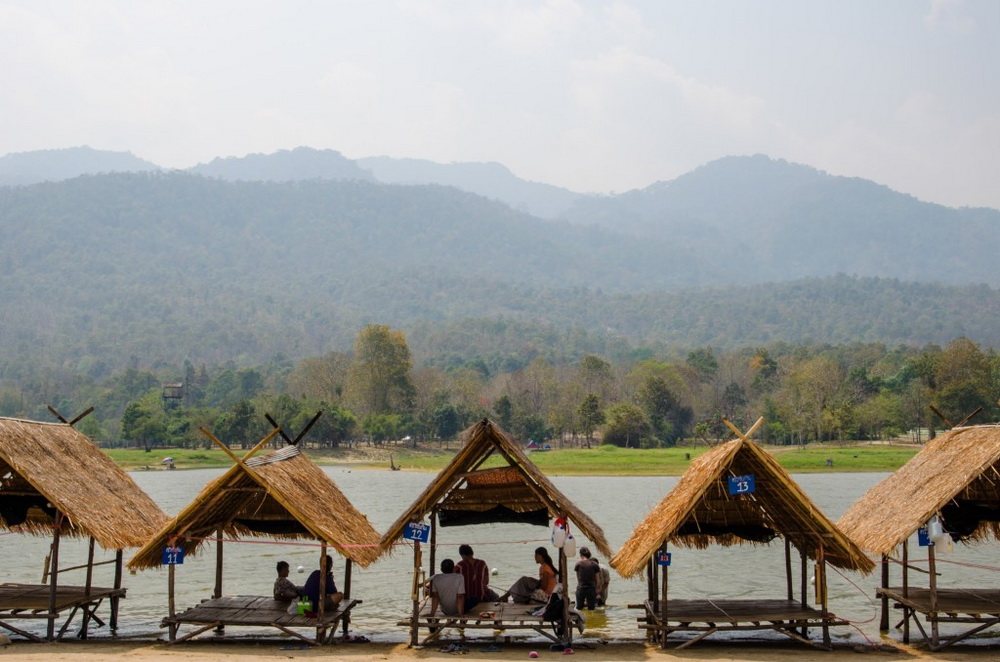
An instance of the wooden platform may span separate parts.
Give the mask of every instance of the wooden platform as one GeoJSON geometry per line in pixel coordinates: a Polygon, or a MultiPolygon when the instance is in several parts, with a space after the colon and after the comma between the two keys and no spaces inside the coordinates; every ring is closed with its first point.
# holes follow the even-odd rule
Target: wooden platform
{"type": "Polygon", "coordinates": [[[903,587],[879,587],[876,595],[893,600],[895,608],[902,609],[904,621],[911,618],[932,650],[940,650],[994,625],[1000,624],[1000,589],[965,588],[938,589],[936,593],[937,601],[936,609],[932,609],[930,589],[924,588],[908,587],[904,594],[903,587]],[[936,626],[942,624],[959,624],[973,626],[965,631],[943,638],[938,635],[936,626]],[[922,615],[932,630],[929,635],[916,614],[922,615]]]}
{"type": "MultiPolygon", "coordinates": [[[[422,646],[439,637],[447,630],[458,630],[462,637],[466,630],[488,630],[496,632],[505,632],[511,630],[528,630],[542,635],[555,642],[562,641],[555,633],[552,622],[544,622],[540,616],[534,616],[530,613],[545,605],[539,603],[527,604],[503,603],[483,603],[476,606],[472,612],[461,617],[444,616],[439,610],[435,617],[429,616],[430,604],[428,599],[422,605],[417,622],[417,627],[429,630],[429,635],[421,642],[422,646]]],[[[412,618],[397,622],[398,626],[414,627],[412,618]]],[[[582,632],[584,622],[578,619],[572,624],[582,632]]]]}
{"type": "Polygon", "coordinates": [[[645,617],[639,617],[639,627],[657,636],[665,647],[668,636],[677,632],[694,632],[696,636],[681,642],[676,648],[685,648],[717,632],[745,632],[771,630],[811,646],[829,648],[825,636],[823,644],[807,639],[807,630],[814,627],[825,628],[836,625],[848,625],[846,621],[829,616],[825,617],[822,612],[793,600],[694,600],[672,599],[668,601],[666,621],[650,600],[636,607],[644,609],[645,617]]]}
{"type": "Polygon", "coordinates": [[[239,626],[272,627],[311,644],[331,643],[338,624],[342,622],[346,628],[350,610],[363,601],[354,599],[344,599],[334,611],[325,613],[322,620],[312,617],[288,614],[289,602],[276,601],[270,597],[256,596],[225,596],[220,598],[207,600],[181,613],[163,619],[161,626],[170,628],[170,643],[180,643],[211,629],[239,626]],[[185,624],[201,626],[179,638],[175,638],[178,627],[185,624]],[[316,633],[312,639],[296,629],[314,629],[316,633]]]}
{"type": "Polygon", "coordinates": [[[19,619],[29,619],[58,620],[65,611],[69,610],[69,615],[54,637],[57,641],[62,638],[78,612],[82,617],[81,629],[77,635],[81,638],[86,638],[91,620],[103,627],[104,622],[95,612],[105,598],[123,598],[126,593],[126,588],[86,587],[66,585],[58,585],[56,590],[55,611],[50,613],[51,586],[47,584],[32,584],[4,583],[0,586],[0,627],[35,641],[45,641],[46,637],[37,635],[12,625],[8,621],[19,619]]]}

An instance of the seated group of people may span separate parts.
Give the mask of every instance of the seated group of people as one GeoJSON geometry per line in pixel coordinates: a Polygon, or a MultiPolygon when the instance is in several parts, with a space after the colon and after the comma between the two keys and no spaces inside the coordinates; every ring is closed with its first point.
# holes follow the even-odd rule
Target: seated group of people
{"type": "MultiPolygon", "coordinates": [[[[534,558],[539,567],[538,577],[522,576],[501,596],[489,588],[489,568],[483,560],[475,558],[471,546],[464,544],[458,548],[461,559],[457,564],[451,559],[444,559],[440,565],[441,572],[432,576],[428,586],[431,600],[430,616],[434,616],[439,608],[445,616],[459,616],[469,613],[480,603],[512,601],[519,604],[547,603],[559,580],[559,573],[546,547],[535,548],[534,558]]],[[[575,566],[578,582],[576,608],[581,609],[585,606],[591,610],[604,601],[598,598],[602,593],[606,595],[607,584],[600,565],[592,559],[589,551],[586,547],[580,549],[581,559],[575,566]]]]}
{"type": "MultiPolygon", "coordinates": [[[[289,564],[285,561],[280,561],[276,563],[277,576],[273,589],[273,599],[280,601],[292,601],[303,597],[308,598],[311,604],[311,611],[318,611],[321,572],[318,568],[311,573],[302,587],[295,585],[288,577],[290,570],[289,564]]],[[[327,554],[326,561],[326,572],[324,611],[335,609],[343,599],[343,594],[337,590],[333,575],[333,558],[327,554]]]]}
{"type": "MultiPolygon", "coordinates": [[[[535,548],[534,558],[539,567],[538,577],[522,576],[501,596],[489,587],[490,571],[485,561],[475,558],[471,545],[464,544],[459,547],[460,560],[457,564],[451,559],[444,559],[440,565],[441,572],[433,575],[428,585],[431,601],[430,616],[436,615],[438,608],[446,616],[460,616],[468,613],[481,603],[512,601],[519,604],[546,603],[557,586],[559,573],[546,547],[535,548]]],[[[594,560],[587,547],[580,548],[581,558],[574,567],[577,576],[576,609],[592,609],[603,604],[607,594],[607,571],[594,560]]],[[[273,590],[274,600],[290,601],[305,597],[311,602],[311,611],[318,611],[321,572],[318,568],[311,573],[301,588],[288,579],[290,568],[286,561],[279,561],[276,566],[277,574],[273,590]]],[[[343,594],[337,590],[332,571],[334,559],[327,554],[324,610],[335,609],[343,599],[343,594]]]]}

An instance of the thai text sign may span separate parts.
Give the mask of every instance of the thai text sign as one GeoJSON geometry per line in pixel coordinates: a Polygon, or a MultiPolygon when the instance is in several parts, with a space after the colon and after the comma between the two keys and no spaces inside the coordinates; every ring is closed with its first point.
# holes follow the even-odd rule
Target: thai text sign
{"type": "Polygon", "coordinates": [[[417,522],[409,522],[406,526],[403,537],[406,539],[419,542],[428,543],[430,538],[430,529],[429,525],[417,522]]]}
{"type": "Polygon", "coordinates": [[[746,474],[739,476],[730,476],[728,479],[728,488],[729,494],[742,494],[755,492],[755,478],[753,474],[746,474]]]}

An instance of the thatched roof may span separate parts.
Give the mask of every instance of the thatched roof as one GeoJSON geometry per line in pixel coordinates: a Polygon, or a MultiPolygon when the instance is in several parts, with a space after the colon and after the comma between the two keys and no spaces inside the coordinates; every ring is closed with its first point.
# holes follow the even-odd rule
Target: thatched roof
{"type": "Polygon", "coordinates": [[[871,553],[888,555],[934,515],[940,513],[944,529],[952,533],[955,539],[977,541],[1000,537],[1000,425],[983,425],[952,429],[940,435],[897,471],[871,488],[843,516],[837,525],[860,546],[871,553]]]}
{"type": "Polygon", "coordinates": [[[394,542],[401,537],[407,524],[424,520],[437,508],[443,526],[445,512],[461,523],[495,521],[530,521],[547,526],[549,517],[562,516],[569,520],[571,532],[577,537],[582,535],[607,557],[612,554],[602,529],[555,487],[526,456],[517,442],[490,420],[484,419],[462,433],[463,445],[454,458],[438,475],[415,501],[389,528],[382,538],[383,551],[388,551],[394,542]],[[507,464],[499,468],[481,469],[483,462],[494,454],[501,456],[507,464]],[[540,513],[541,519],[533,519],[532,513],[540,513]]]}
{"type": "Polygon", "coordinates": [[[363,514],[350,503],[331,478],[296,446],[287,446],[267,455],[236,463],[228,471],[205,487],[195,499],[161,529],[128,563],[129,569],[143,569],[160,566],[163,548],[176,537],[176,545],[183,548],[186,555],[195,553],[221,529],[225,537],[261,536],[279,539],[324,541],[344,556],[366,567],[378,557],[379,536],[363,514]]]}
{"type": "Polygon", "coordinates": [[[672,491],[648,514],[610,563],[622,576],[631,577],[640,573],[647,562],[665,542],[684,547],[704,548],[713,543],[725,546],[747,542],[765,544],[778,535],[811,557],[816,558],[821,543],[827,561],[838,567],[868,572],[874,568],[872,561],[820,511],[773,457],[751,441],[741,438],[719,445],[695,460],[672,491]],[[729,476],[754,475],[755,492],[741,494],[729,494],[729,476]]]}
{"type": "Polygon", "coordinates": [[[52,535],[56,510],[65,516],[60,534],[72,537],[92,537],[104,549],[120,549],[143,545],[168,518],[150,497],[89,438],[69,425],[0,418],[0,528],[37,535],[52,535]]]}

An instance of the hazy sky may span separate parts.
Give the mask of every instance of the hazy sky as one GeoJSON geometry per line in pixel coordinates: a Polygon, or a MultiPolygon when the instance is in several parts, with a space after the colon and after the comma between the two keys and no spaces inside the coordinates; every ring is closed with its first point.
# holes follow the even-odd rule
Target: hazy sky
{"type": "Polygon", "coordinates": [[[497,161],[521,177],[587,192],[618,192],[673,178],[722,156],[761,153],[844,175],[864,177],[925,200],[953,206],[1000,206],[1000,0],[665,0],[606,2],[585,0],[323,1],[0,0],[0,154],[84,145],[131,153],[166,167],[188,167],[214,158],[306,146],[335,149],[352,158],[382,155],[451,161],[497,161]]]}

